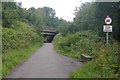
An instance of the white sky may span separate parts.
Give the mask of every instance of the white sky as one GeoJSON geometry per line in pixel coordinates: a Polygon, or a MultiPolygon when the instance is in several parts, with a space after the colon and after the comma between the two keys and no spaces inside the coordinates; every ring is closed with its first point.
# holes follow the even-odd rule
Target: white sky
{"type": "Polygon", "coordinates": [[[74,13],[75,7],[79,6],[83,3],[85,2],[89,2],[92,0],[13,0],[19,2],[21,1],[22,3],[22,7],[26,8],[35,7],[35,8],[42,7],[46,6],[49,7],[53,8],[56,12],[56,16],[58,16],[60,18],[64,19],[68,21],[73,21],[74,15],[74,13]]]}

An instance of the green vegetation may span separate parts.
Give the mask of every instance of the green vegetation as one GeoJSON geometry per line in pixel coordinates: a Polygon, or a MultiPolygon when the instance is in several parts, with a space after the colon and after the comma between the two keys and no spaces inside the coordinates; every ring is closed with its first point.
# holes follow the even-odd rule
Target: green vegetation
{"type": "MultiPolygon", "coordinates": [[[[72,57],[75,58],[79,58],[80,53],[86,53],[84,54],[92,55],[96,54],[97,55],[95,52],[99,50],[96,46],[98,44],[93,44],[99,42],[100,44],[99,40],[100,42],[100,37],[98,37],[97,32],[89,31],[82,31],[84,32],[79,33],[81,32],[78,32],[74,34],[69,35],[65,37],[61,37],[63,36],[60,34],[59,34],[55,37],[54,44],[56,47],[58,51],[59,49],[59,53],[63,53],[63,55],[67,55],[72,57]],[[69,55],[70,54],[72,55],[69,55]]],[[[105,45],[102,45],[98,47],[104,46],[105,45]]]]}
{"type": "Polygon", "coordinates": [[[81,68],[77,70],[70,74],[72,75],[69,75],[73,78],[96,78],[94,77],[101,78],[101,77],[108,78],[116,78],[118,77],[118,73],[119,73],[117,68],[119,67],[118,62],[118,43],[112,39],[110,40],[109,41],[109,50],[107,54],[105,50],[106,49],[105,46],[105,39],[102,39],[102,38],[98,36],[98,33],[91,31],[81,31],[83,32],[78,32],[74,34],[66,36],[66,37],[61,36],[61,34],[59,34],[55,37],[54,42],[55,48],[58,52],[59,53],[73,58],[80,59],[80,54],[84,54],[94,56],[96,57],[91,61],[83,65],[82,68],[81,68]]]}
{"type": "Polygon", "coordinates": [[[10,28],[11,29],[5,28],[3,28],[3,35],[2,33],[3,37],[2,36],[3,43],[2,41],[3,45],[3,53],[6,51],[14,49],[18,49],[27,47],[32,43],[40,42],[40,39],[38,35],[36,35],[38,34],[34,32],[34,29],[30,28],[31,27],[21,22],[17,22],[17,26],[16,24],[15,27],[13,26],[14,29],[10,28]],[[16,28],[18,29],[15,29],[16,28]]]}

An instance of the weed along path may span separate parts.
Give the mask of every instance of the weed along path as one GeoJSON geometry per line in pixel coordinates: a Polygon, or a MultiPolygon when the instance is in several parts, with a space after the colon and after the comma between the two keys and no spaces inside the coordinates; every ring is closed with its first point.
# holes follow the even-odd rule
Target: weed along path
{"type": "Polygon", "coordinates": [[[10,74],[5,77],[8,78],[67,78],[69,77],[69,73],[74,70],[81,66],[83,64],[79,62],[78,61],[71,58],[68,58],[68,57],[57,54],[53,47],[52,43],[44,43],[44,45],[34,53],[24,62],[10,72],[10,74]]]}

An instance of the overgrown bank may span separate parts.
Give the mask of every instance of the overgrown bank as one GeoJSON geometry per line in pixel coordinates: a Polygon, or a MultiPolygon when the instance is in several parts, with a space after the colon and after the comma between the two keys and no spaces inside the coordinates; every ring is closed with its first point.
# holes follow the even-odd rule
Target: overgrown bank
{"type": "Polygon", "coordinates": [[[88,30],[90,31],[85,31],[74,33],[76,34],[71,34],[67,36],[64,37],[60,34],[58,34],[55,38],[54,42],[53,43],[55,47],[55,48],[58,52],[59,53],[63,55],[64,55],[74,58],[78,59],[80,58],[80,54],[84,54],[83,53],[88,55],[95,56],[95,57],[92,61],[88,62],[87,63],[83,65],[83,67],[75,71],[70,74],[70,77],[75,78],[97,78],[95,77],[100,78],[102,77],[107,78],[117,78],[119,73],[118,66],[119,68],[118,59],[118,42],[114,40],[111,38],[109,38],[109,47],[108,56],[105,54],[107,54],[105,50],[105,38],[102,38],[97,35],[99,34],[95,32],[88,30]]]}
{"type": "Polygon", "coordinates": [[[3,44],[2,48],[3,46],[2,50],[3,54],[2,52],[2,70],[3,76],[7,75],[11,69],[15,67],[18,64],[27,58],[30,54],[41,46],[43,41],[42,38],[42,36],[38,35],[34,28],[33,28],[25,23],[19,21],[15,21],[17,22],[14,22],[14,25],[13,23],[11,28],[3,28],[2,33],[2,46],[3,44]]]}

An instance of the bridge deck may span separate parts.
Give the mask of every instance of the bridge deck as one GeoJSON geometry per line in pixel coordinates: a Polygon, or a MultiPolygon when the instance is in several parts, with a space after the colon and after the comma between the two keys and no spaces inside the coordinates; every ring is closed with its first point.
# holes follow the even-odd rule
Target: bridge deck
{"type": "Polygon", "coordinates": [[[53,30],[42,30],[42,32],[46,32],[45,33],[47,32],[48,33],[57,33],[57,31],[53,30]]]}
{"type": "Polygon", "coordinates": [[[44,35],[49,35],[54,36],[56,34],[54,33],[41,33],[44,35]]]}

